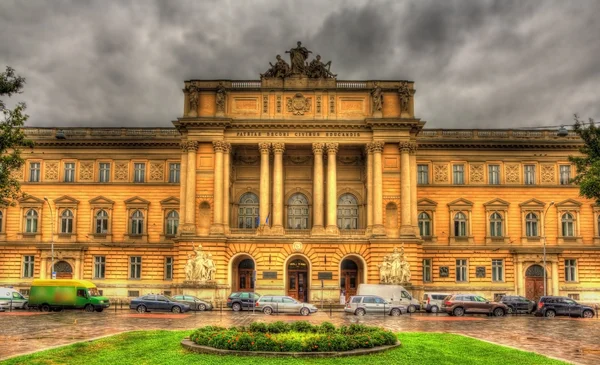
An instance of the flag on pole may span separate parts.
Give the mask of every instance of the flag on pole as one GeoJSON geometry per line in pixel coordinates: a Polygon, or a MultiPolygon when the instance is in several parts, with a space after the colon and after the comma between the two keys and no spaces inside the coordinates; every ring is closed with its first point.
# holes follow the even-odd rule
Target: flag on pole
{"type": "Polygon", "coordinates": [[[267,215],[265,224],[267,224],[268,226],[270,214],[270,211],[268,215],[267,215]]]}

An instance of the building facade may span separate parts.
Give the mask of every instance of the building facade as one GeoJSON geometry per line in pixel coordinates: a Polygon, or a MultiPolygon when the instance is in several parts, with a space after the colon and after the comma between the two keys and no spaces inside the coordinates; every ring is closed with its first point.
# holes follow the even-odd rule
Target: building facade
{"type": "Polygon", "coordinates": [[[513,293],[535,298],[543,294],[545,269],[547,294],[566,295],[587,302],[600,301],[600,206],[580,197],[578,187],[568,183],[575,171],[568,159],[582,143],[576,135],[560,136],[552,130],[476,130],[430,129],[414,113],[414,83],[410,81],[339,81],[318,58],[308,64],[301,45],[291,51],[291,66],[281,59],[256,81],[196,80],[185,81],[183,114],[171,128],[25,128],[36,147],[23,153],[27,165],[15,173],[26,196],[11,205],[0,206],[0,284],[27,290],[34,278],[51,278],[53,265],[56,276],[91,280],[109,297],[131,297],[151,292],[186,293],[217,301],[225,299],[231,291],[255,291],[262,294],[286,294],[306,301],[339,300],[340,295],[353,295],[360,283],[400,283],[418,297],[425,291],[448,292],[475,292],[490,298],[513,293]]]}

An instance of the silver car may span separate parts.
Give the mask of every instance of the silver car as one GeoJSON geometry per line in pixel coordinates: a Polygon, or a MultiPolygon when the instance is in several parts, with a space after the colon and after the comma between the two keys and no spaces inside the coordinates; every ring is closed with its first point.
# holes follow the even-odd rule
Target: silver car
{"type": "Polygon", "coordinates": [[[307,316],[318,311],[317,307],[311,304],[298,301],[290,296],[263,295],[256,303],[256,309],[259,310],[268,315],[275,313],[279,313],[300,314],[304,316],[307,316]]]}
{"type": "Polygon", "coordinates": [[[347,303],[345,309],[344,309],[346,313],[351,313],[358,316],[363,316],[367,314],[388,314],[393,316],[397,316],[407,313],[407,307],[403,305],[393,304],[378,296],[370,295],[360,295],[358,296],[352,296],[347,303]]]}
{"type": "Polygon", "coordinates": [[[194,296],[188,295],[176,295],[172,297],[175,301],[183,303],[189,305],[192,311],[199,311],[212,310],[213,306],[211,302],[200,299],[194,296]]]}

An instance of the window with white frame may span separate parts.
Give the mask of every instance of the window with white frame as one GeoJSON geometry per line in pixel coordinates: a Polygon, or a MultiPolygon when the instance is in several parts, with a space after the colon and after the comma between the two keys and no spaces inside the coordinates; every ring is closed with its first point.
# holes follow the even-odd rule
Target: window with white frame
{"type": "Polygon", "coordinates": [[[570,184],[571,176],[571,166],[569,165],[561,165],[560,168],[560,185],[566,185],[570,184]]]}
{"type": "Polygon", "coordinates": [[[304,194],[300,193],[294,193],[288,200],[288,214],[287,219],[288,221],[287,228],[292,229],[308,229],[309,215],[309,207],[308,200],[304,194]]]}
{"type": "Polygon", "coordinates": [[[29,182],[40,182],[40,162],[31,162],[29,166],[30,166],[29,177],[29,182]]]}
{"type": "Polygon", "coordinates": [[[73,213],[70,209],[66,209],[62,212],[61,217],[61,231],[59,232],[67,234],[73,233],[73,217],[74,219],[73,213]]]}
{"type": "Polygon", "coordinates": [[[425,212],[421,212],[418,217],[418,222],[420,235],[424,237],[427,237],[432,235],[431,230],[431,218],[429,214],[425,212]]]}
{"type": "Polygon", "coordinates": [[[173,278],[173,257],[165,257],[165,280],[172,280],[173,278]]]}
{"type": "Polygon", "coordinates": [[[75,180],[75,163],[71,162],[64,164],[64,182],[74,182],[75,180]]]}
{"type": "Polygon", "coordinates": [[[428,258],[429,259],[423,259],[423,282],[432,282],[432,259],[428,258]]]}
{"type": "Polygon", "coordinates": [[[180,183],[180,163],[170,163],[169,166],[169,183],[180,183]]]}
{"type": "Polygon", "coordinates": [[[144,217],[143,213],[139,210],[135,210],[131,216],[130,221],[130,234],[133,235],[142,235],[144,232],[144,217]]]}
{"type": "Polygon", "coordinates": [[[105,277],[106,265],[106,257],[104,256],[94,256],[94,278],[97,279],[104,279],[105,277]]]}
{"type": "Polygon", "coordinates": [[[108,213],[104,210],[102,209],[97,212],[95,218],[95,233],[98,234],[107,234],[108,232],[108,217],[109,219],[108,213]]]}
{"type": "Polygon", "coordinates": [[[425,164],[419,164],[418,167],[418,184],[425,185],[429,184],[429,165],[425,164]]]}
{"type": "Polygon", "coordinates": [[[454,219],[454,236],[457,237],[466,237],[467,235],[467,218],[465,214],[461,212],[459,212],[455,214],[454,219]]]}
{"type": "Polygon", "coordinates": [[[455,164],[457,165],[453,165],[453,184],[457,185],[461,185],[464,184],[465,179],[464,174],[464,165],[462,164],[455,164]]]}
{"type": "Polygon", "coordinates": [[[504,260],[502,259],[493,259],[492,262],[492,281],[496,282],[500,282],[504,281],[504,260]]]}
{"type": "Polygon", "coordinates": [[[538,227],[538,218],[537,214],[531,212],[526,215],[526,236],[529,237],[537,237],[539,236],[538,227]]]}
{"type": "Polygon", "coordinates": [[[166,235],[173,236],[177,235],[178,230],[179,216],[178,212],[174,210],[169,212],[166,218],[166,235]]]}
{"type": "Polygon", "coordinates": [[[503,222],[502,215],[497,212],[494,212],[490,217],[490,233],[491,237],[503,237],[503,222]]]}
{"type": "Polygon", "coordinates": [[[111,164],[109,163],[99,163],[99,182],[103,183],[107,183],[110,182],[110,176],[111,164]]]}
{"type": "Polygon", "coordinates": [[[565,262],[565,281],[568,282],[573,282],[577,281],[576,276],[576,272],[577,264],[575,259],[566,259],[565,262]]]}
{"type": "Polygon", "coordinates": [[[238,228],[244,229],[248,229],[257,228],[259,225],[259,199],[257,195],[253,193],[249,192],[241,196],[239,201],[238,216],[238,228]]]}
{"type": "Polygon", "coordinates": [[[459,282],[467,282],[468,280],[468,266],[467,259],[457,259],[456,262],[456,281],[459,282]]]}
{"type": "Polygon", "coordinates": [[[129,278],[132,279],[141,279],[142,258],[141,256],[131,256],[130,259],[130,273],[129,278]]]}
{"type": "Polygon", "coordinates": [[[33,278],[34,276],[34,256],[30,255],[25,255],[27,256],[23,256],[23,278],[33,278]]]}
{"type": "Polygon", "coordinates": [[[134,183],[144,183],[145,181],[145,170],[146,164],[144,163],[134,163],[134,183]]]}
{"type": "Polygon", "coordinates": [[[25,218],[25,233],[37,233],[38,231],[38,213],[35,209],[31,209],[27,211],[25,218]]]}
{"type": "Polygon", "coordinates": [[[492,185],[496,185],[500,184],[500,166],[498,165],[488,165],[488,184],[492,185]]]}
{"type": "Polygon", "coordinates": [[[524,165],[524,181],[525,185],[535,185],[536,183],[536,166],[534,165],[524,165]]]}
{"type": "Polygon", "coordinates": [[[561,218],[562,236],[565,237],[574,237],[575,235],[574,227],[575,227],[573,215],[570,213],[564,213],[561,218]]]}
{"type": "Polygon", "coordinates": [[[337,220],[338,228],[343,229],[358,229],[358,221],[359,217],[358,206],[358,202],[355,196],[351,194],[347,193],[340,196],[338,200],[337,213],[337,220]]]}

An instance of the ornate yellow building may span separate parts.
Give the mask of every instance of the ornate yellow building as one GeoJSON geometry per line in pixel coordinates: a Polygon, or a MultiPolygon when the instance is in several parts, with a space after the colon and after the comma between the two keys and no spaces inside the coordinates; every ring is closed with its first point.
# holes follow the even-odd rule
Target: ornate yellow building
{"type": "Polygon", "coordinates": [[[543,292],[543,247],[546,240],[547,292],[589,301],[600,301],[600,207],[578,196],[578,187],[568,183],[575,171],[568,161],[581,143],[576,135],[560,136],[552,130],[474,130],[424,129],[425,123],[414,116],[414,84],[410,81],[339,81],[319,59],[307,64],[305,49],[300,44],[291,51],[291,66],[281,59],[257,81],[197,80],[185,81],[183,116],[174,121],[173,129],[111,128],[26,128],[25,133],[35,141],[35,148],[24,151],[26,166],[16,174],[26,195],[13,206],[0,207],[0,284],[27,290],[34,278],[51,278],[53,256],[56,276],[90,279],[109,297],[127,297],[150,292],[187,293],[222,301],[231,291],[287,294],[305,300],[338,299],[341,293],[353,295],[359,283],[399,282],[418,297],[425,291],[448,292],[476,292],[491,298],[507,292],[538,298],[543,292]],[[395,275],[389,264],[402,254],[403,277],[395,275]]]}

